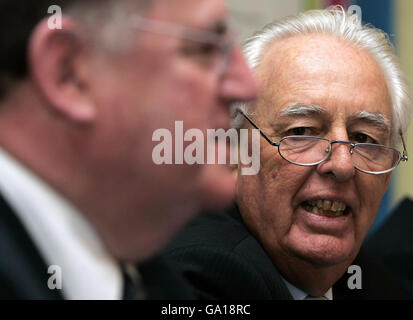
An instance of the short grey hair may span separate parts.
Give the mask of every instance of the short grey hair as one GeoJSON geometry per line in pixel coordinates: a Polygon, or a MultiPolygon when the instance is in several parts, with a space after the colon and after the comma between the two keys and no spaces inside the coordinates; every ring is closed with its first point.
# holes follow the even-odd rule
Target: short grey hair
{"type": "MultiPolygon", "coordinates": [[[[274,22],[266,26],[247,40],[244,45],[244,53],[250,67],[254,72],[260,64],[263,55],[270,45],[277,41],[294,35],[311,34],[331,34],[341,39],[349,41],[370,54],[376,61],[382,70],[391,98],[393,110],[393,116],[391,136],[391,143],[394,147],[400,142],[399,133],[405,134],[412,117],[411,100],[408,83],[402,70],[393,46],[384,32],[370,25],[363,25],[356,14],[349,14],[340,6],[334,6],[326,9],[306,11],[295,16],[290,16],[274,22]]],[[[244,120],[242,116],[234,114],[234,127],[239,128],[243,125],[244,120]]],[[[251,105],[239,103],[232,109],[240,108],[246,111],[251,105]]]]}
{"type": "Polygon", "coordinates": [[[144,15],[157,0],[89,0],[86,7],[81,0],[64,12],[82,22],[85,26],[89,36],[89,40],[102,49],[113,52],[121,52],[125,50],[129,47],[131,37],[135,32],[128,21],[132,14],[144,15]]]}
{"type": "Polygon", "coordinates": [[[40,22],[49,19],[48,9],[53,5],[59,7],[65,15],[78,22],[83,28],[83,35],[89,39],[88,43],[100,45],[98,49],[107,47],[117,49],[123,37],[129,43],[128,34],[122,29],[117,32],[112,32],[112,38],[107,36],[107,30],[120,29],[121,22],[116,14],[119,11],[128,13],[144,15],[159,0],[42,0],[30,1],[0,0],[0,42],[2,46],[0,53],[0,103],[8,96],[14,85],[29,75],[29,63],[27,55],[30,39],[35,28],[40,22]]]}

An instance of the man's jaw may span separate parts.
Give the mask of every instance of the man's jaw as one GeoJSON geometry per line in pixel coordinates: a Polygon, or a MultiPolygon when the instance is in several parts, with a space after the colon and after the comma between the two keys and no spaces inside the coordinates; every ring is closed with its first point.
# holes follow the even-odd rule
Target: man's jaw
{"type": "Polygon", "coordinates": [[[234,200],[235,194],[235,184],[236,178],[234,177],[232,169],[226,165],[204,165],[200,178],[201,188],[201,205],[203,210],[220,210],[228,208],[234,200]]]}

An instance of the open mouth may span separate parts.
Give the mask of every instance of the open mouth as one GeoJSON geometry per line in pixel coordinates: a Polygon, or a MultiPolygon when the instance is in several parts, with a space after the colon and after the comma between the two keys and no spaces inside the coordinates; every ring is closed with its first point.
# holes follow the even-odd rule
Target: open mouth
{"type": "Polygon", "coordinates": [[[349,211],[349,207],[344,203],[340,201],[335,201],[320,199],[317,200],[305,201],[300,205],[307,211],[319,215],[323,216],[332,217],[338,217],[346,215],[349,211]]]}

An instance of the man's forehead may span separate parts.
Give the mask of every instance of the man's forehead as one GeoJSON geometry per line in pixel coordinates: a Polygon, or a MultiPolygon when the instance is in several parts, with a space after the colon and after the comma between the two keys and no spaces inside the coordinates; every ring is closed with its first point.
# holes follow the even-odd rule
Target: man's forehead
{"type": "Polygon", "coordinates": [[[155,4],[149,14],[152,18],[159,19],[196,28],[207,29],[214,31],[220,27],[220,25],[225,24],[227,19],[227,10],[222,0],[173,0],[175,1],[167,0],[155,0],[155,4]]]}
{"type": "Polygon", "coordinates": [[[270,78],[282,74],[288,74],[292,72],[300,71],[302,74],[307,73],[316,76],[326,71],[330,70],[337,73],[350,73],[364,68],[369,67],[373,73],[381,73],[379,66],[371,55],[351,42],[346,40],[340,39],[336,36],[327,34],[305,34],[301,35],[296,35],[281,39],[276,41],[267,47],[262,57],[262,62],[257,72],[259,77],[270,78]]]}
{"type": "Polygon", "coordinates": [[[391,101],[384,76],[376,61],[367,53],[356,47],[338,39],[334,40],[328,35],[305,35],[303,36],[296,36],[281,40],[267,49],[263,57],[262,62],[257,72],[260,89],[260,99],[259,106],[268,111],[277,112],[295,102],[307,105],[315,105],[327,107],[337,105],[356,111],[391,113],[391,101]],[[328,43],[336,41],[336,44],[328,43]]]}

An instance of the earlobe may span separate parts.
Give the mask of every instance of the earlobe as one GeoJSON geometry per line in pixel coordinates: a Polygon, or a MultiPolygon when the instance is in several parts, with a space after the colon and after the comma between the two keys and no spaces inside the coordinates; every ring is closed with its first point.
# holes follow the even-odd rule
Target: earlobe
{"type": "Polygon", "coordinates": [[[87,57],[84,53],[85,47],[85,42],[80,32],[78,27],[70,18],[63,17],[63,29],[49,29],[47,20],[43,20],[35,29],[31,36],[28,53],[30,73],[36,86],[47,101],[47,105],[54,111],[71,121],[85,123],[92,123],[96,116],[96,108],[91,97],[88,89],[89,85],[87,74],[86,64],[81,62],[87,57]]]}

